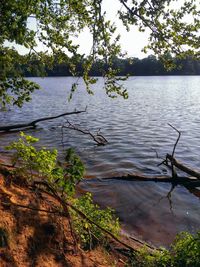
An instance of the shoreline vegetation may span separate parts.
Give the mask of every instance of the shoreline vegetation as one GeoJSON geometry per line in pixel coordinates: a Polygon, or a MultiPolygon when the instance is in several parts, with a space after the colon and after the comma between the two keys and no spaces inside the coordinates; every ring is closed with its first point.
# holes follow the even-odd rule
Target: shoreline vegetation
{"type": "MultiPolygon", "coordinates": [[[[39,1],[5,0],[0,4],[0,105],[4,111],[10,106],[22,107],[25,102],[29,102],[34,91],[40,89],[40,85],[27,77],[66,76],[83,77],[86,93],[93,94],[91,86],[95,84],[99,75],[104,78],[104,89],[108,97],[113,98],[118,96],[128,99],[128,93],[122,82],[127,80],[128,76],[179,75],[200,75],[200,50],[199,41],[200,19],[200,9],[194,0],[181,1],[171,0],[156,1],[152,0],[131,1],[123,0],[116,1],[115,16],[107,16],[107,10],[112,11],[111,5],[105,8],[102,0],[94,1],[81,0],[63,1],[47,0],[39,1]],[[121,30],[116,21],[121,23],[126,34],[132,25],[141,33],[147,30],[149,36],[146,45],[141,51],[145,53],[151,51],[156,55],[141,59],[131,57],[127,58],[120,40],[121,30]],[[82,47],[90,45],[90,41],[79,37],[86,31],[91,37],[92,42],[89,54],[80,51],[82,47]]],[[[110,207],[103,209],[93,202],[92,196],[89,192],[77,197],[76,190],[79,183],[84,177],[85,168],[81,160],[71,147],[66,150],[65,158],[62,162],[57,159],[57,150],[48,150],[44,147],[33,146],[39,139],[21,132],[19,139],[11,143],[7,148],[12,154],[12,167],[0,162],[0,267],[32,266],[45,267],[64,266],[89,267],[200,267],[200,231],[193,235],[189,233],[180,233],[169,249],[153,248],[147,244],[139,250],[121,238],[119,219],[110,207]]],[[[188,179],[195,175],[195,180],[189,181],[189,190],[193,190],[200,181],[200,174],[176,160],[174,155],[181,133],[174,127],[170,125],[179,135],[172,151],[161,163],[169,167],[170,171],[171,194],[178,181],[182,182],[183,178],[179,173],[183,171],[188,179]]],[[[81,133],[86,134],[101,146],[108,142],[99,132],[95,134],[79,129],[81,133]]],[[[1,131],[7,131],[18,128],[35,127],[38,121],[37,119],[28,124],[5,125],[1,131]]],[[[78,87],[78,82],[71,84],[70,100],[78,87]]],[[[138,40],[132,36],[127,40],[132,46],[133,53],[135,44],[138,40]]],[[[73,130],[77,130],[76,126],[68,122],[67,127],[73,130]]],[[[39,120],[44,122],[46,117],[39,120]]]]}
{"type": "MultiPolygon", "coordinates": [[[[200,231],[195,236],[188,233],[180,233],[175,239],[174,243],[170,246],[169,250],[164,248],[157,248],[142,241],[132,238],[120,234],[121,244],[114,239],[110,238],[103,242],[100,242],[93,247],[84,249],[79,241],[75,244],[73,238],[70,225],[69,217],[59,215],[56,211],[59,207],[59,201],[38,188],[34,188],[28,184],[26,178],[13,174],[13,167],[7,167],[7,162],[0,157],[0,215],[3,219],[0,223],[0,256],[2,267],[16,266],[33,266],[52,267],[56,266],[61,267],[65,266],[76,267],[90,267],[97,266],[106,267],[110,266],[117,267],[189,267],[200,267],[200,231]]],[[[35,182],[39,178],[35,175],[35,182]]]]}
{"type": "MultiPolygon", "coordinates": [[[[200,60],[196,60],[191,58],[181,59],[170,58],[173,62],[171,66],[167,70],[164,63],[153,55],[147,57],[142,59],[136,58],[117,58],[113,59],[113,68],[117,70],[117,76],[126,76],[127,74],[131,76],[152,76],[185,75],[200,75],[200,60]]],[[[26,64],[21,64],[20,68],[22,72],[25,77],[41,77],[41,70],[47,76],[52,77],[69,76],[73,76],[70,70],[70,66],[64,62],[59,64],[55,57],[53,67],[52,65],[50,69],[46,64],[41,65],[41,62],[37,60],[31,61],[31,60],[26,64]]],[[[94,62],[89,73],[90,76],[95,77],[93,76],[99,77],[103,76],[106,71],[107,67],[105,63],[100,60],[96,60],[98,61],[94,62]]],[[[76,71],[76,76],[83,76],[84,72],[83,66],[84,64],[84,58],[82,62],[78,63],[75,67],[76,71]]]]}
{"type": "MultiPolygon", "coordinates": [[[[96,204],[92,204],[90,196],[86,194],[78,199],[74,198],[74,192],[75,186],[72,181],[68,181],[61,190],[62,184],[56,189],[54,181],[49,180],[55,178],[55,171],[58,167],[52,165],[56,155],[55,151],[48,151],[44,149],[36,151],[31,144],[37,141],[35,138],[21,134],[21,139],[17,142],[12,143],[9,149],[16,149],[17,151],[12,158],[5,160],[0,158],[0,212],[3,219],[0,224],[0,253],[3,266],[8,266],[7,264],[14,266],[28,266],[33,262],[35,266],[72,266],[76,267],[81,266],[128,266],[129,257],[146,243],[136,239],[134,242],[124,236],[119,235],[118,219],[113,217],[113,211],[109,208],[101,211],[96,204]],[[48,154],[45,161],[44,156],[45,152],[48,154]],[[49,171],[54,172],[52,177],[49,171]],[[18,166],[15,165],[19,159],[18,166]],[[67,197],[66,192],[71,195],[67,197]],[[83,201],[83,206],[81,207],[81,201],[83,201]],[[65,186],[66,193],[63,192],[65,186]],[[88,214],[85,209],[89,209],[88,214]],[[38,158],[42,159],[39,163],[38,158]],[[92,229],[91,226],[96,228],[92,229]]],[[[69,163],[79,169],[77,173],[69,167],[68,172],[72,172],[70,178],[78,179],[82,166],[77,157],[70,155],[69,163]]],[[[147,244],[148,251],[155,248],[147,244]]]]}
{"type": "MultiPolygon", "coordinates": [[[[13,156],[10,160],[10,163],[0,160],[0,215],[3,219],[0,224],[0,253],[4,266],[30,266],[72,266],[76,267],[87,266],[106,266],[132,267],[136,266],[145,267],[169,266],[178,267],[199,267],[200,261],[200,232],[194,235],[187,233],[181,233],[169,249],[157,248],[138,239],[133,237],[128,238],[120,234],[120,226],[117,219],[110,208],[103,210],[97,205],[92,202],[92,196],[87,193],[82,196],[76,197],[75,193],[79,182],[84,176],[84,168],[79,158],[71,150],[67,152],[66,163],[57,162],[57,150],[50,151],[43,148],[37,150],[33,145],[39,139],[21,133],[21,138],[17,141],[12,143],[7,149],[13,151],[13,156]]],[[[182,165],[174,159],[174,153],[180,136],[180,132],[173,149],[172,155],[167,155],[165,161],[161,164],[167,164],[172,171],[171,181],[173,190],[178,180],[182,183],[181,179],[174,171],[174,167],[182,165]]],[[[194,179],[183,185],[192,190],[194,179]]],[[[122,179],[141,179],[141,177],[118,177],[122,179]]],[[[196,175],[186,168],[186,174],[196,175]]]]}
{"type": "MultiPolygon", "coordinates": [[[[0,215],[2,219],[0,223],[0,262],[1,267],[22,266],[40,266],[44,267],[63,266],[77,267],[86,266],[90,267],[97,266],[105,267],[110,266],[125,266],[128,258],[113,248],[117,243],[113,242],[109,249],[109,251],[101,245],[97,245],[95,248],[85,250],[81,248],[79,243],[75,245],[72,237],[68,218],[64,216],[60,216],[53,211],[59,207],[58,201],[40,192],[35,191],[27,186],[26,181],[19,177],[14,177],[9,185],[8,178],[11,168],[0,169],[0,215]]],[[[1,159],[0,164],[3,162],[1,159]]]]}
{"type": "Polygon", "coordinates": [[[16,266],[61,267],[65,266],[76,267],[91,267],[95,266],[106,267],[110,266],[119,267],[200,267],[200,232],[194,235],[184,232],[180,233],[175,239],[171,246],[167,249],[161,247],[157,248],[138,239],[125,236],[121,233],[117,238],[110,236],[104,240],[99,240],[94,246],[90,247],[84,248],[77,236],[76,243],[71,231],[70,218],[59,209],[60,201],[40,187],[34,187],[38,181],[38,176],[34,175],[33,183],[28,182],[27,177],[20,176],[13,171],[14,167],[8,167],[8,162],[1,158],[0,159],[0,215],[3,219],[0,223],[0,256],[2,267],[16,266]]]}

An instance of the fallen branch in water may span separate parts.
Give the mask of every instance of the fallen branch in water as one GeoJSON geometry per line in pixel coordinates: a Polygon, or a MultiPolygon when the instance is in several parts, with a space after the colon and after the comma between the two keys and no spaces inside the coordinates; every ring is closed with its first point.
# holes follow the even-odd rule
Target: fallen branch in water
{"type": "Polygon", "coordinates": [[[177,160],[169,154],[166,155],[166,160],[168,160],[173,163],[174,166],[180,170],[192,176],[198,178],[196,179],[200,180],[200,172],[198,172],[187,166],[186,166],[177,160]]]}
{"type": "Polygon", "coordinates": [[[87,129],[85,130],[79,128],[68,121],[67,120],[68,125],[64,125],[63,124],[62,129],[65,128],[78,131],[84,134],[89,135],[91,136],[93,140],[97,143],[98,146],[106,145],[108,142],[105,137],[101,134],[100,135],[100,130],[95,134],[93,134],[88,130],[87,129]]]}
{"type": "Polygon", "coordinates": [[[184,178],[178,177],[178,176],[176,172],[175,167],[180,170],[197,179],[200,180],[200,172],[198,172],[195,170],[187,166],[186,166],[182,163],[175,159],[174,154],[175,154],[175,150],[181,136],[181,132],[174,127],[173,125],[169,124],[167,124],[171,127],[176,131],[178,132],[178,136],[173,148],[172,154],[167,154],[165,159],[159,164],[159,166],[163,164],[168,167],[171,168],[172,174],[172,176],[173,180],[182,179],[184,178]],[[170,161],[170,165],[169,163],[170,161]]]}
{"type": "Polygon", "coordinates": [[[151,177],[135,174],[137,175],[131,174],[133,175],[120,176],[114,177],[110,177],[102,178],[102,180],[118,180],[133,181],[137,181],[156,182],[162,182],[169,183],[178,184],[190,187],[196,187],[200,186],[200,182],[199,180],[192,177],[180,177],[174,178],[172,179],[171,177],[163,176],[151,177]]]}
{"type": "MultiPolygon", "coordinates": [[[[181,136],[181,132],[172,125],[168,123],[168,125],[178,133],[178,136],[173,148],[172,154],[172,158],[173,158],[175,153],[176,147],[178,144],[179,140],[181,136]]],[[[177,174],[175,169],[173,161],[171,161],[172,178],[174,179],[177,178],[177,174]]]]}
{"type": "Polygon", "coordinates": [[[167,195],[167,199],[170,196],[174,188],[178,185],[184,186],[188,191],[197,197],[200,198],[200,190],[197,188],[200,187],[200,180],[193,177],[177,177],[175,178],[164,176],[150,177],[136,174],[135,176],[134,174],[132,175],[121,176],[115,177],[110,177],[102,178],[102,180],[121,180],[126,181],[149,182],[154,182],[171,183],[172,186],[171,189],[167,195]]]}
{"type": "MultiPolygon", "coordinates": [[[[122,176],[118,176],[101,178],[103,180],[117,180],[132,181],[157,182],[172,183],[176,185],[178,184],[186,186],[190,188],[200,187],[200,181],[192,175],[194,171],[192,172],[191,173],[192,177],[180,177],[180,176],[173,179],[171,177],[165,176],[147,176],[136,174],[130,174],[122,176]]],[[[13,169],[15,169],[16,168],[12,165],[1,163],[0,164],[0,173],[1,173],[7,176],[7,175],[11,174],[13,169]]],[[[186,168],[190,170],[189,168],[184,166],[186,168]]]]}
{"type": "Polygon", "coordinates": [[[77,114],[81,113],[86,112],[87,106],[86,109],[81,111],[76,111],[63,113],[55,116],[48,117],[44,117],[33,121],[29,123],[19,124],[14,125],[0,126],[0,131],[5,131],[3,132],[8,131],[18,129],[35,128],[37,123],[42,121],[51,120],[61,117],[70,115],[77,114]]]}

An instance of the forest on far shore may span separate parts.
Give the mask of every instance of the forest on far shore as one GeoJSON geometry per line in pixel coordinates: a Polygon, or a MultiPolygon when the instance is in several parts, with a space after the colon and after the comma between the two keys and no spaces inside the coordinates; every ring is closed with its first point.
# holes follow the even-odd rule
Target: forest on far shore
{"type": "MultiPolygon", "coordinates": [[[[118,69],[118,74],[116,75],[123,76],[128,74],[131,76],[148,76],[171,75],[200,75],[200,61],[189,58],[185,59],[173,59],[173,62],[176,66],[170,70],[165,68],[165,67],[161,60],[157,59],[155,56],[151,55],[143,59],[135,58],[127,58],[123,59],[119,58],[115,58],[113,61],[113,65],[114,69],[118,69]]],[[[55,58],[54,61],[53,66],[49,67],[48,64],[42,67],[40,61],[36,60],[31,61],[27,64],[22,65],[21,67],[25,76],[30,77],[35,76],[33,77],[41,76],[41,72],[37,71],[44,67],[45,72],[47,76],[72,76],[70,71],[69,64],[63,62],[59,64],[55,58]]],[[[96,60],[92,66],[91,70],[89,74],[92,76],[102,76],[106,71],[106,64],[101,60],[96,60]]],[[[77,76],[82,76],[83,72],[83,68],[84,58],[76,67],[77,76]]]]}

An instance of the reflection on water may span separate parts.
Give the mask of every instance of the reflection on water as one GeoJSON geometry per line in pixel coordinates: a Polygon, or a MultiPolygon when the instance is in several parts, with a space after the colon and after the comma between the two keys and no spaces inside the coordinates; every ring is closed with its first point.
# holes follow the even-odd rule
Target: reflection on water
{"type": "MultiPolygon", "coordinates": [[[[115,100],[107,98],[102,89],[103,85],[101,79],[94,88],[95,96],[91,97],[86,94],[81,79],[79,83],[80,90],[74,96],[73,100],[68,104],[67,95],[74,78],[32,78],[41,84],[43,90],[36,92],[31,103],[25,105],[23,109],[11,110],[7,113],[0,113],[2,125],[10,123],[28,122],[41,117],[51,116],[75,109],[83,109],[88,105],[88,112],[82,114],[40,123],[36,130],[29,130],[28,133],[40,138],[40,144],[49,148],[56,147],[61,153],[61,158],[64,149],[73,146],[87,165],[87,175],[94,178],[83,182],[81,187],[94,193],[95,200],[102,205],[108,205],[114,207],[121,219],[123,224],[130,233],[137,235],[146,240],[150,240],[156,244],[168,244],[177,232],[184,230],[194,232],[200,227],[200,210],[199,199],[180,186],[173,190],[171,197],[171,210],[169,200],[166,196],[170,189],[170,185],[145,182],[111,181],[94,179],[108,177],[136,172],[148,175],[156,175],[167,174],[168,170],[164,166],[156,167],[161,160],[156,156],[156,152],[160,157],[164,157],[166,153],[171,153],[175,141],[177,137],[175,132],[166,123],[170,123],[182,132],[181,139],[176,150],[176,157],[194,168],[200,169],[199,158],[200,141],[199,137],[200,127],[200,91],[199,87],[200,77],[141,77],[131,78],[125,83],[129,90],[129,100],[124,100],[119,98],[115,100]],[[97,146],[86,136],[74,131],[65,129],[63,141],[60,126],[64,124],[66,119],[76,125],[81,125],[81,127],[96,132],[100,129],[103,134],[110,143],[105,146],[97,146]]],[[[1,146],[0,150],[11,141],[16,138],[16,133],[10,133],[0,135],[1,146]]]]}
{"type": "Polygon", "coordinates": [[[135,236],[138,236],[148,242],[159,245],[168,244],[173,240],[176,233],[180,231],[188,231],[193,232],[197,229],[199,229],[199,199],[191,197],[190,193],[184,188],[180,186],[176,187],[171,195],[171,199],[167,198],[167,195],[170,190],[171,184],[144,182],[114,181],[92,179],[92,180],[82,182],[82,188],[87,190],[88,188],[94,194],[96,202],[105,206],[109,203],[113,208],[117,210],[117,214],[120,218],[126,232],[135,236]]]}

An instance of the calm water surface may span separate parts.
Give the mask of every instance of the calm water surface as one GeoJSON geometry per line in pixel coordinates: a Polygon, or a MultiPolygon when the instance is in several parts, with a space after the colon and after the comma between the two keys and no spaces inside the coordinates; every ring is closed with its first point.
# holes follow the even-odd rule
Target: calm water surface
{"type": "MultiPolygon", "coordinates": [[[[92,192],[96,201],[103,206],[110,206],[116,209],[117,213],[121,220],[124,231],[141,238],[156,245],[167,245],[172,241],[176,233],[186,230],[193,233],[200,228],[200,199],[190,193],[183,187],[179,186],[174,189],[170,200],[166,196],[170,189],[170,185],[162,183],[136,182],[109,180],[103,180],[104,177],[118,176],[137,172],[147,175],[170,175],[165,167],[157,167],[166,153],[171,153],[177,137],[176,132],[168,126],[169,122],[182,132],[182,136],[176,151],[176,158],[197,169],[200,167],[200,76],[171,77],[131,77],[125,84],[129,91],[129,100],[118,98],[113,100],[108,98],[102,89],[103,85],[102,78],[94,87],[95,96],[90,96],[86,94],[82,80],[79,80],[79,89],[69,104],[67,100],[70,85],[77,79],[68,77],[54,78],[31,78],[40,84],[43,89],[33,94],[33,101],[20,109],[12,109],[6,113],[0,113],[1,125],[19,122],[28,122],[38,118],[62,113],[76,109],[80,110],[88,107],[87,112],[82,114],[40,123],[36,130],[29,130],[28,133],[40,138],[40,144],[49,148],[55,147],[59,150],[61,159],[66,148],[73,146],[87,166],[87,174],[89,178],[84,180],[81,186],[85,190],[92,192]],[[78,132],[66,129],[62,138],[61,126],[68,120],[72,123],[96,133],[101,127],[101,132],[110,143],[103,147],[97,147],[89,137],[78,132]]],[[[0,151],[2,152],[4,146],[17,137],[17,133],[0,134],[0,151]]]]}

